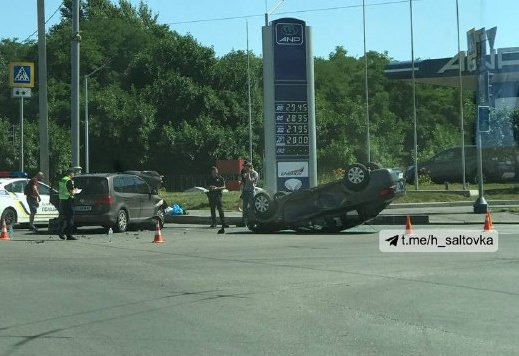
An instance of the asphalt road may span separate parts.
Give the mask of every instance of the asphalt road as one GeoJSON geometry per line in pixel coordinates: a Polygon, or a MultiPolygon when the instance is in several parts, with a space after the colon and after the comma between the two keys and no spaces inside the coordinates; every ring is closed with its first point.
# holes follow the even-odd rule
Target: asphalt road
{"type": "Polygon", "coordinates": [[[246,232],[243,228],[230,228],[224,236],[204,227],[168,225],[163,231],[165,244],[152,244],[153,232],[133,232],[115,235],[110,243],[107,235],[95,230],[80,230],[78,241],[61,241],[57,238],[16,230],[10,241],[0,241],[0,355],[324,355],[511,355],[519,353],[519,234],[516,225],[500,226],[499,252],[482,254],[392,254],[379,252],[377,230],[385,227],[360,227],[346,233],[330,235],[301,235],[290,233],[259,235],[246,232]]]}

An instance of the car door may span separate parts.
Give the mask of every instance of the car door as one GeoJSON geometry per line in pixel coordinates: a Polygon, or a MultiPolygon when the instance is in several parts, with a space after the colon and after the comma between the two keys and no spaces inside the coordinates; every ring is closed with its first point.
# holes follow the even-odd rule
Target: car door
{"type": "Polygon", "coordinates": [[[440,153],[433,158],[430,166],[429,173],[432,180],[438,183],[442,183],[443,180],[448,179],[448,177],[455,176],[456,174],[456,163],[457,163],[459,166],[460,162],[456,162],[455,158],[455,149],[450,149],[440,153]]]}
{"type": "Polygon", "coordinates": [[[155,214],[155,209],[153,196],[150,192],[150,189],[147,183],[142,179],[136,176],[133,177],[139,198],[141,210],[140,211],[140,215],[143,219],[150,218],[155,214]]]}
{"type": "Polygon", "coordinates": [[[139,194],[137,192],[137,188],[133,176],[128,175],[123,177],[126,194],[128,203],[128,207],[130,212],[131,219],[135,220],[139,220],[141,217],[141,203],[139,194]]]}
{"type": "Polygon", "coordinates": [[[28,206],[24,192],[24,189],[28,182],[28,180],[24,179],[20,179],[11,182],[4,187],[11,195],[13,208],[16,210],[18,217],[18,222],[24,223],[29,221],[30,210],[28,206]]]}
{"type": "Polygon", "coordinates": [[[122,202],[122,205],[127,211],[131,220],[138,219],[140,212],[140,202],[135,199],[135,186],[133,180],[128,176],[117,176],[113,178],[114,191],[117,195],[118,199],[122,202]]]}

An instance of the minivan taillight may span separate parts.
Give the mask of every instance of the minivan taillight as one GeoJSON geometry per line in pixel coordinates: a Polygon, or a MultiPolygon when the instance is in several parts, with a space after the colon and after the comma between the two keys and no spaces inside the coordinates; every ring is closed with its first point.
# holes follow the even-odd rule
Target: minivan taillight
{"type": "Polygon", "coordinates": [[[95,203],[97,205],[112,205],[113,203],[113,197],[110,195],[106,195],[108,196],[100,196],[96,198],[95,203]]]}

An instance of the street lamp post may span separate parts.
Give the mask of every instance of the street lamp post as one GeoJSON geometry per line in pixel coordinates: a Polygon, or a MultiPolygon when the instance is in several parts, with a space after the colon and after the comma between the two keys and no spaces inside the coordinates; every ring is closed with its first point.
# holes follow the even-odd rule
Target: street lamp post
{"type": "Polygon", "coordinates": [[[267,8],[266,7],[265,18],[265,26],[268,26],[269,16],[273,14],[277,9],[285,0],[280,0],[270,12],[267,12],[267,8]]]}
{"type": "Polygon", "coordinates": [[[369,97],[368,74],[368,64],[366,44],[366,17],[365,4],[365,0],[363,0],[363,37],[364,47],[365,81],[365,94],[366,116],[366,129],[367,151],[367,162],[371,162],[371,155],[370,134],[370,129],[369,106],[369,97]]]}
{"type": "Polygon", "coordinates": [[[459,107],[460,119],[461,159],[462,175],[462,179],[463,189],[467,189],[466,178],[466,167],[465,156],[464,123],[463,93],[462,67],[462,62],[460,42],[460,32],[459,9],[459,4],[458,0],[456,0],[457,33],[458,57],[458,74],[460,91],[459,96],[459,107]]]}
{"type": "Polygon", "coordinates": [[[109,62],[105,62],[104,64],[96,69],[90,73],[85,75],[84,78],[85,102],[84,115],[85,115],[84,122],[85,158],[85,173],[89,173],[89,123],[88,102],[89,104],[88,97],[88,78],[106,66],[109,62]]]}
{"type": "Polygon", "coordinates": [[[249,130],[249,159],[252,163],[253,155],[253,142],[252,119],[252,113],[251,90],[251,85],[250,64],[249,41],[248,20],[246,20],[246,24],[247,46],[247,73],[248,95],[248,108],[249,130]]]}
{"type": "Polygon", "coordinates": [[[488,204],[484,196],[482,158],[482,139],[481,134],[482,130],[481,123],[482,113],[481,108],[488,104],[488,100],[487,89],[485,85],[484,77],[488,75],[488,69],[485,62],[486,48],[486,36],[485,27],[476,32],[476,40],[474,41],[476,45],[476,67],[477,83],[478,88],[476,101],[478,106],[478,110],[476,116],[477,123],[476,124],[477,161],[478,175],[478,197],[473,206],[473,211],[480,214],[489,212],[489,208],[488,204]]]}
{"type": "Polygon", "coordinates": [[[417,131],[417,123],[416,100],[416,90],[415,71],[414,48],[413,18],[413,13],[412,0],[409,0],[410,12],[410,21],[411,43],[412,71],[412,84],[413,92],[412,96],[413,106],[413,111],[414,143],[414,172],[415,184],[415,188],[417,191],[419,187],[418,178],[418,154],[417,131]]]}

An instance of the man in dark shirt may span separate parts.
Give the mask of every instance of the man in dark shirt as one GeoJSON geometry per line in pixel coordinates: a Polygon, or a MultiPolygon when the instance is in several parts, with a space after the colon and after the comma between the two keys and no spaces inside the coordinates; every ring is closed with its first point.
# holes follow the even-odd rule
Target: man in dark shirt
{"type": "Polygon", "coordinates": [[[43,172],[38,172],[28,183],[26,199],[30,210],[29,225],[29,229],[33,231],[37,231],[37,229],[34,225],[34,219],[37,212],[37,209],[41,200],[38,187],[39,181],[41,181],[43,177],[43,172]]]}
{"type": "Polygon", "coordinates": [[[222,204],[222,190],[225,189],[225,182],[223,177],[219,175],[217,167],[211,167],[211,176],[207,180],[206,185],[208,190],[207,194],[211,211],[211,216],[212,222],[211,227],[216,227],[216,209],[218,209],[219,214],[222,226],[222,228],[229,227],[225,223],[225,219],[222,204]]]}

